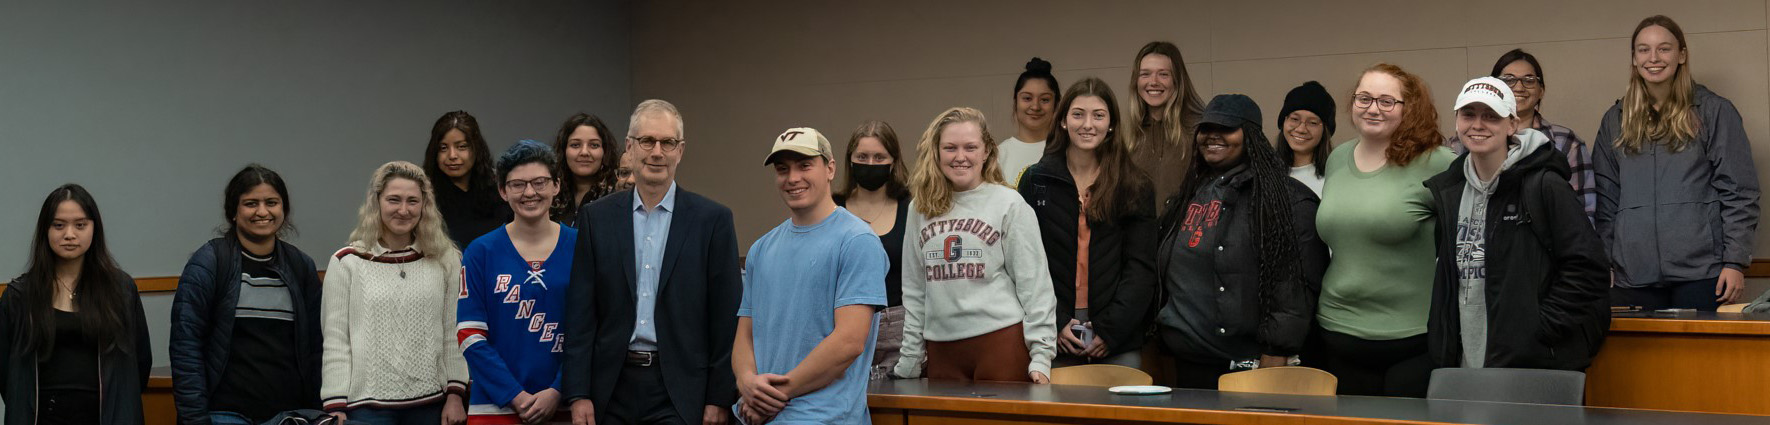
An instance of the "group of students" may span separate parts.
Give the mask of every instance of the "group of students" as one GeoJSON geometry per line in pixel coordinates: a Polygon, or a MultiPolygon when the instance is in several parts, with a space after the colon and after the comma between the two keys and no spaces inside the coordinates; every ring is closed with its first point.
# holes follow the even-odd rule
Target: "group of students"
{"type": "MultiPolygon", "coordinates": [[[[1684,34],[1669,17],[1644,19],[1631,37],[1631,82],[1590,145],[1541,115],[1545,71],[1528,52],[1508,51],[1488,75],[1465,83],[1452,107],[1457,128],[1446,139],[1425,81],[1393,64],[1364,70],[1345,104],[1359,137],[1333,147],[1337,102],[1319,83],[1307,82],[1288,93],[1275,121],[1282,143],[1267,140],[1261,109],[1246,95],[1224,94],[1202,103],[1172,43],[1150,42],[1133,59],[1131,112],[1123,115],[1110,84],[1090,76],[1061,90],[1048,62],[1035,58],[1014,84],[1015,136],[997,143],[981,111],[957,106],[934,117],[907,160],[891,125],[871,120],[854,129],[842,158],[815,128],[792,128],[773,138],[764,160],[790,216],[739,255],[730,209],[675,184],[686,146],[681,112],[661,99],[639,103],[620,144],[596,116],[570,117],[551,145],[523,140],[493,159],[472,116],[457,110],[436,121],[422,166],[395,160],[375,170],[347,245],[328,257],[323,279],[313,259],[282,239],[293,230],[289,192],[277,172],[248,165],[224,187],[224,233],[193,253],[181,276],[170,319],[174,397],[182,424],[252,424],[311,408],[361,423],[865,423],[868,379],[913,378],[1049,382],[1052,367],[1102,362],[1171,372],[1170,385],[1210,389],[1223,373],[1284,365],[1314,365],[1338,376],[1342,394],[1423,396],[1430,370],[1439,367],[1586,368],[1604,340],[1610,304],[1711,309],[1738,298],[1759,212],[1756,173],[1737,109],[1691,78],[1684,34]]],[[[151,361],[142,309],[132,281],[109,255],[97,203],[85,189],[69,183],[51,192],[41,208],[28,269],[0,297],[0,386],[8,423],[141,423],[140,395],[151,361]]]]}

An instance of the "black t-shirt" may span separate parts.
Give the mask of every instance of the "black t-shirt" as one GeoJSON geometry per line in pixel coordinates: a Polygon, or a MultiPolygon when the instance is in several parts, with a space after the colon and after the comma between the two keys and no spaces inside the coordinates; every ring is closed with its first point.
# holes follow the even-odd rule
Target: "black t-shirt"
{"type": "Polygon", "coordinates": [[[219,383],[210,393],[210,410],[214,412],[232,412],[242,414],[255,421],[263,421],[283,411],[304,408],[313,408],[317,394],[303,394],[302,378],[298,373],[297,356],[306,355],[298,350],[296,329],[291,291],[271,266],[274,255],[261,258],[242,251],[241,274],[233,284],[239,285],[239,298],[234,312],[235,320],[228,360],[219,383]]]}
{"type": "MultiPolygon", "coordinates": [[[[84,327],[81,322],[78,314],[54,309],[54,346],[47,355],[39,358],[38,376],[40,391],[45,393],[56,392],[90,392],[94,401],[99,390],[98,347],[83,331],[84,327]]],[[[90,406],[96,409],[97,405],[90,406]]]]}
{"type": "MultiPolygon", "coordinates": [[[[902,305],[902,292],[901,281],[902,257],[908,209],[911,200],[907,195],[902,199],[898,200],[895,215],[895,223],[893,227],[888,233],[878,236],[887,254],[889,267],[885,278],[888,306],[893,307],[902,305]]],[[[839,206],[846,206],[845,198],[841,197],[834,197],[839,206]]]]}

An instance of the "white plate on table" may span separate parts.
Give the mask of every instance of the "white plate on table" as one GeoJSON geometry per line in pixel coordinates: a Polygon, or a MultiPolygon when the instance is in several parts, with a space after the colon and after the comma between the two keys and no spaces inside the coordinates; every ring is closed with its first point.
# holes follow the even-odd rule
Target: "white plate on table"
{"type": "Polygon", "coordinates": [[[1149,385],[1142,385],[1138,386],[1117,386],[1109,388],[1109,391],[1115,394],[1128,395],[1147,395],[1164,394],[1172,392],[1171,388],[1165,386],[1149,385]]]}

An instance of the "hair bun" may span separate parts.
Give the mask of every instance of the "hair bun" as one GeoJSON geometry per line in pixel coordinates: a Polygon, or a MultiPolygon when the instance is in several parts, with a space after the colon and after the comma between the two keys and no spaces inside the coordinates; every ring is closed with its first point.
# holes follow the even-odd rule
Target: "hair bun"
{"type": "Polygon", "coordinates": [[[1025,68],[1026,72],[1034,74],[1049,74],[1052,70],[1052,64],[1038,57],[1034,57],[1026,63],[1025,68]]]}

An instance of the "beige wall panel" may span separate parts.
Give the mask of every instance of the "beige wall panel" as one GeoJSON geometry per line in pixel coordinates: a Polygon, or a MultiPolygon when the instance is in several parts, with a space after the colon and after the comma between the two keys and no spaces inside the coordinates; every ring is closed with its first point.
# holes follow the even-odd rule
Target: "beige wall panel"
{"type": "Polygon", "coordinates": [[[1492,22],[1497,31],[1483,31],[1477,27],[1463,33],[1462,44],[1473,46],[1622,37],[1626,38],[1642,18],[1662,13],[1676,20],[1687,33],[1766,29],[1765,2],[1761,0],[1705,0],[1682,2],[1669,2],[1662,0],[1581,0],[1577,1],[1497,0],[1483,5],[1508,12],[1502,22],[1492,22]]]}
{"type": "Polygon", "coordinates": [[[1212,52],[1215,61],[1292,57],[1428,49],[1461,45],[1469,6],[1458,2],[1377,0],[1356,2],[1321,1],[1247,2],[1222,2],[1211,5],[1213,15],[1221,18],[1213,20],[1212,52]]]}

